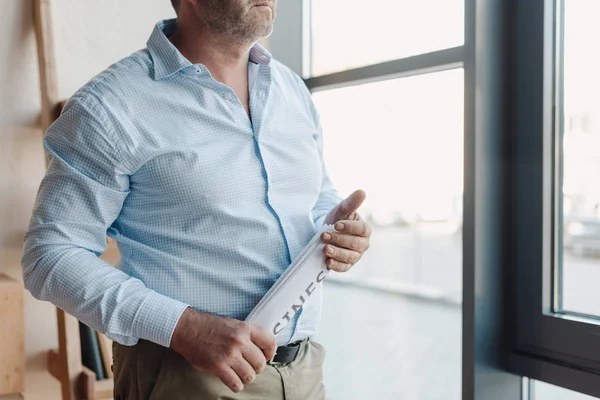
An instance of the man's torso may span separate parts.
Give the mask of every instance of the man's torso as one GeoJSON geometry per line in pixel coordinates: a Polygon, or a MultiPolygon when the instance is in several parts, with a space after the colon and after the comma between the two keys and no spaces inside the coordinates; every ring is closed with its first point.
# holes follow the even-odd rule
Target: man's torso
{"type": "MultiPolygon", "coordinates": [[[[212,78],[203,65],[191,65],[156,80],[156,54],[147,49],[138,52],[116,64],[95,78],[75,96],[97,96],[116,131],[123,172],[129,176],[129,192],[119,216],[109,230],[109,235],[117,240],[122,258],[117,266],[131,276],[141,279],[149,288],[191,305],[198,310],[243,319],[266,292],[315,232],[311,210],[319,196],[322,177],[319,151],[316,142],[318,128],[296,77],[276,61],[249,64],[250,119],[232,90],[212,78]]],[[[313,304],[303,309],[310,334],[319,318],[320,304],[313,304]]],[[[291,326],[281,336],[287,340],[291,335],[291,326]]]]}

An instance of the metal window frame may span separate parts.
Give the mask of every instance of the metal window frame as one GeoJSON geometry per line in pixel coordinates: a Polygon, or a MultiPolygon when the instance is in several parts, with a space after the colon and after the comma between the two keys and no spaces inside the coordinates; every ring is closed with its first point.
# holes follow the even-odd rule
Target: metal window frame
{"type": "Polygon", "coordinates": [[[312,92],[436,72],[464,67],[465,138],[464,159],[465,167],[463,229],[463,282],[462,399],[467,400],[519,400],[523,393],[523,378],[507,372],[508,356],[506,349],[510,348],[514,297],[510,287],[511,275],[504,266],[506,261],[503,250],[507,241],[505,233],[494,228],[506,220],[507,196],[503,196],[507,180],[501,178],[507,171],[505,163],[509,149],[508,130],[508,93],[505,89],[509,82],[508,66],[509,50],[506,38],[510,36],[509,25],[511,3],[504,0],[465,0],[465,40],[463,46],[451,48],[317,77],[309,77],[304,81],[312,92]],[[481,287],[486,288],[485,293],[481,293],[481,287]]]}
{"type": "Polygon", "coordinates": [[[511,276],[505,267],[506,258],[504,254],[506,235],[494,228],[503,224],[508,198],[503,195],[507,180],[501,178],[507,171],[505,163],[509,149],[508,130],[508,105],[507,96],[509,51],[506,40],[509,35],[510,2],[503,0],[465,0],[465,41],[463,46],[456,47],[321,76],[307,78],[305,82],[311,91],[326,90],[464,67],[465,140],[464,159],[465,166],[463,228],[463,282],[462,399],[467,400],[519,400],[523,393],[523,378],[507,372],[508,352],[511,343],[513,294],[510,289],[511,276]],[[481,293],[481,287],[486,288],[485,293],[481,293]]]}
{"type": "Polygon", "coordinates": [[[510,118],[511,108],[512,52],[511,43],[514,15],[514,1],[500,0],[465,0],[465,180],[463,234],[463,347],[462,387],[464,400],[511,400],[520,399],[524,391],[522,378],[507,371],[509,352],[513,345],[514,313],[515,301],[510,263],[511,246],[510,205],[512,184],[510,180],[512,144],[510,118]]]}
{"type": "Polygon", "coordinates": [[[450,48],[441,50],[362,67],[350,69],[325,75],[307,78],[305,82],[308,88],[313,92],[336,89],[342,87],[364,84],[418,75],[439,72],[452,69],[457,69],[463,67],[463,46],[450,48]]]}
{"type": "Polygon", "coordinates": [[[600,349],[600,321],[571,313],[559,312],[561,295],[558,284],[562,276],[562,268],[559,250],[562,243],[557,224],[562,208],[561,183],[561,141],[559,137],[563,123],[561,90],[562,84],[563,0],[530,0],[515,3],[515,72],[513,102],[513,117],[514,165],[512,179],[514,183],[512,224],[515,235],[512,250],[518,306],[514,309],[517,317],[515,345],[508,367],[515,373],[593,396],[600,396],[600,351],[593,354],[593,349],[600,349]]]}
{"type": "Polygon", "coordinates": [[[526,377],[595,396],[600,396],[600,355],[591,358],[588,349],[600,348],[600,327],[578,316],[553,314],[558,293],[553,292],[552,280],[560,278],[560,269],[553,269],[552,240],[556,240],[555,228],[548,223],[552,220],[552,164],[557,148],[552,126],[561,122],[553,112],[556,101],[554,88],[554,0],[465,0],[465,41],[463,46],[316,77],[309,77],[310,35],[305,34],[309,26],[310,0],[279,1],[280,12],[275,41],[270,41],[271,53],[305,79],[312,92],[464,67],[465,137],[464,159],[465,165],[463,229],[463,286],[462,399],[467,400],[513,400],[528,396],[531,388],[526,377]]]}
{"type": "MultiPolygon", "coordinates": [[[[463,45],[420,54],[373,64],[362,67],[352,68],[324,75],[312,76],[306,72],[312,67],[312,60],[304,60],[303,65],[304,81],[311,93],[379,82],[395,80],[396,79],[428,74],[462,68],[464,57],[464,47],[463,45]]],[[[303,0],[304,6],[304,28],[308,30],[311,26],[311,22],[305,19],[311,20],[312,0],[303,0]]],[[[311,57],[312,36],[304,34],[302,42],[303,50],[303,57],[311,57]]],[[[417,291],[410,295],[426,299],[430,297],[417,291]]],[[[448,301],[441,297],[440,302],[448,301]]]]}

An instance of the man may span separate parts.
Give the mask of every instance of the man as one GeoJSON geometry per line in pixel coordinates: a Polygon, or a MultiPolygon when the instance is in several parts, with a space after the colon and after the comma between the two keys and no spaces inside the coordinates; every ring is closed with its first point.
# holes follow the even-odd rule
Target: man
{"type": "Polygon", "coordinates": [[[328,267],[337,272],[347,271],[369,246],[370,227],[355,213],[366,195],[359,190],[340,203],[323,165],[320,125],[311,98],[301,79],[271,57],[257,42],[271,33],[276,11],[276,0],[173,0],[179,18],[158,24],[144,49],[121,61],[95,77],[71,98],[57,122],[48,130],[44,142],[51,163],[40,187],[24,248],[23,271],[26,286],[36,298],[48,300],[114,340],[115,399],[324,399],[322,379],[323,348],[309,338],[315,334],[320,315],[320,297],[312,298],[278,336],[242,321],[323,223],[336,223],[336,233],[323,235],[328,267]],[[121,258],[115,269],[97,257],[106,249],[106,233],[118,242],[121,258]]]}

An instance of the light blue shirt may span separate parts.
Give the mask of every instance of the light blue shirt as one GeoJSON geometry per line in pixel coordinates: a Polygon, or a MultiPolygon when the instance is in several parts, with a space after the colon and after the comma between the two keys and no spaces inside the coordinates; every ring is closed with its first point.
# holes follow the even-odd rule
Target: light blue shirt
{"type": "MultiPolygon", "coordinates": [[[[308,90],[300,78],[274,59],[259,43],[252,48],[248,65],[251,120],[232,89],[212,78],[205,65],[189,63],[167,39],[176,29],[176,20],[159,22],[145,48],[122,60],[95,77],[71,98],[59,119],[49,128],[43,142],[51,163],[39,189],[24,246],[22,262],[25,286],[36,298],[52,302],[96,330],[125,345],[134,345],[140,337],[167,347],[181,314],[188,305],[194,309],[243,320],[321,226],[327,213],[340,201],[323,167],[321,127],[308,90]],[[106,250],[106,234],[117,241],[121,257],[115,268],[97,257],[106,250]]],[[[321,315],[321,294],[307,303],[297,317],[277,338],[280,344],[314,335],[321,315]]]]}

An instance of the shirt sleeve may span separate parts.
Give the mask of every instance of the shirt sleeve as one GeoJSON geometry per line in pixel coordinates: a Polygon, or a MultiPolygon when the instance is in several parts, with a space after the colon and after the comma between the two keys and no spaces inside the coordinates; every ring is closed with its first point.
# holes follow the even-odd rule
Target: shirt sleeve
{"type": "Polygon", "coordinates": [[[125,345],[133,345],[141,338],[168,347],[175,327],[187,305],[149,289],[140,281],[113,267],[99,258],[106,248],[106,232],[118,232],[117,218],[129,191],[129,177],[123,166],[117,138],[102,105],[83,98],[70,100],[60,118],[49,129],[44,140],[44,146],[49,159],[49,166],[39,188],[28,230],[25,236],[22,262],[24,285],[35,298],[51,302],[95,330],[105,333],[111,339],[125,345]]]}
{"type": "Polygon", "coordinates": [[[308,102],[317,131],[315,139],[319,153],[322,173],[322,179],[320,191],[318,199],[312,210],[312,213],[315,226],[317,230],[322,226],[328,213],[342,200],[335,189],[329,176],[327,170],[323,154],[323,134],[319,115],[309,94],[308,102]]]}

